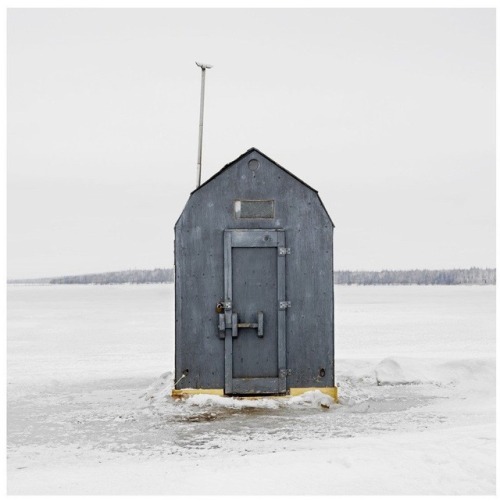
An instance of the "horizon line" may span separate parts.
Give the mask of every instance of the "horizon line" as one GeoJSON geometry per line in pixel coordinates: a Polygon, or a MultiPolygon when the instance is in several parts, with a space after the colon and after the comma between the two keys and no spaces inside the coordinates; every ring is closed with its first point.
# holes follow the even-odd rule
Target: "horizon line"
{"type": "MultiPolygon", "coordinates": [[[[100,272],[91,272],[71,274],[66,274],[40,277],[36,277],[29,278],[25,277],[21,278],[6,278],[7,285],[10,282],[51,280],[65,278],[82,277],[92,275],[101,275],[117,273],[132,272],[138,272],[142,271],[149,272],[156,270],[173,270],[174,266],[164,268],[159,267],[151,268],[133,268],[100,272]]],[[[394,272],[425,271],[447,271],[470,270],[474,269],[483,270],[496,270],[496,266],[492,267],[469,266],[469,267],[436,268],[418,268],[396,269],[384,268],[376,270],[364,269],[342,269],[334,270],[334,273],[344,272],[357,273],[371,273],[394,272]]]]}

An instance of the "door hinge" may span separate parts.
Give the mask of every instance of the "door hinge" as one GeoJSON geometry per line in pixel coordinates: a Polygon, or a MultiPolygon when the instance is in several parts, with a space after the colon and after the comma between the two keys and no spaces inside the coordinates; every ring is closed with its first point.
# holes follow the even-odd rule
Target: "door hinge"
{"type": "Polygon", "coordinates": [[[279,247],[279,256],[285,256],[290,254],[291,252],[290,248],[286,247],[279,247]]]}
{"type": "Polygon", "coordinates": [[[284,310],[291,307],[291,301],[281,301],[280,300],[279,305],[280,310],[284,310]]]}
{"type": "Polygon", "coordinates": [[[291,369],[280,369],[279,373],[279,377],[285,377],[290,376],[292,372],[291,369]]]}

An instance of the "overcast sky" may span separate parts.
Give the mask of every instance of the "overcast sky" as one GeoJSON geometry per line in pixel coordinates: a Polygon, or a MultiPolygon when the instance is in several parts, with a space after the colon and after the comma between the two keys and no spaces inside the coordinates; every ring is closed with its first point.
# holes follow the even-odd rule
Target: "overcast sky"
{"type": "Polygon", "coordinates": [[[173,226],[196,183],[200,72],[195,60],[215,65],[207,74],[202,182],[253,145],[317,189],[335,224],[335,269],[379,269],[495,267],[495,14],[493,9],[313,9],[309,10],[149,9],[100,10],[17,9],[8,11],[8,278],[39,277],[140,268],[173,266],[173,226]]]}

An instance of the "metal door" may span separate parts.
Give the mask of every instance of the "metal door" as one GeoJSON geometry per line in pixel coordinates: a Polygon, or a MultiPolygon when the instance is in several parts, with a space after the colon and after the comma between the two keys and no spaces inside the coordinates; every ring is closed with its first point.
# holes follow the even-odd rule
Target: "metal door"
{"type": "Polygon", "coordinates": [[[224,235],[224,313],[220,313],[219,324],[220,335],[225,339],[225,394],[243,395],[258,394],[286,394],[286,310],[289,305],[285,296],[285,259],[288,252],[285,246],[285,230],[268,229],[270,230],[225,230],[224,235]]]}

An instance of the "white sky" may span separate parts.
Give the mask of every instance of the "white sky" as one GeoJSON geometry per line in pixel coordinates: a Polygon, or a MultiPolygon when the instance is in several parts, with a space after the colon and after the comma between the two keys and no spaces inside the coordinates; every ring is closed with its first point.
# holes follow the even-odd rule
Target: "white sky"
{"type": "Polygon", "coordinates": [[[173,266],[173,226],[195,184],[199,106],[200,71],[195,60],[215,65],[207,74],[202,182],[251,146],[258,148],[318,190],[335,224],[335,268],[340,269],[495,267],[495,11],[491,9],[346,9],[252,10],[17,9],[8,11],[7,80],[8,130],[8,278],[38,277],[140,268],[173,266]]]}

